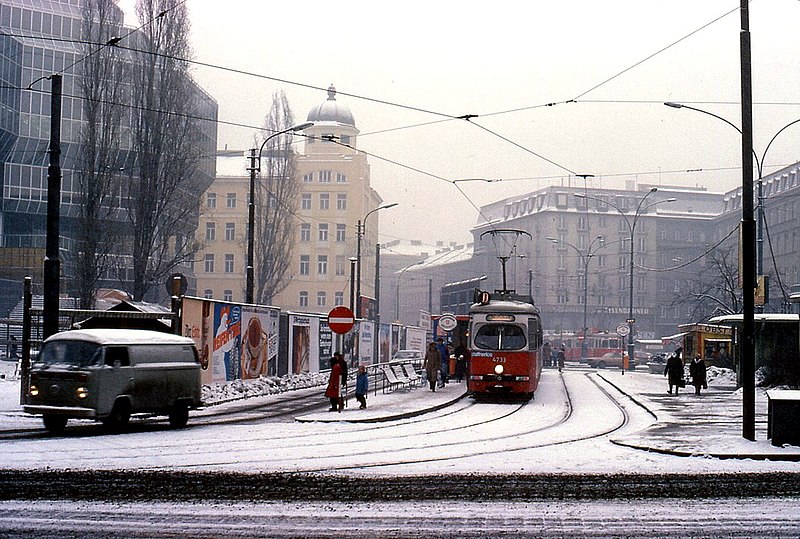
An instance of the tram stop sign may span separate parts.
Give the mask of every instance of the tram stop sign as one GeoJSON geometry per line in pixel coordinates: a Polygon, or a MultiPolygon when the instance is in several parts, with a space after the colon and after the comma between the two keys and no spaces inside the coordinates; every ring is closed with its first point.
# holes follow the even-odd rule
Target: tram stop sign
{"type": "Polygon", "coordinates": [[[328,324],[332,332],[339,334],[344,334],[348,332],[353,328],[354,322],[354,316],[352,311],[348,308],[344,306],[337,306],[330,311],[328,315],[328,324]]]}

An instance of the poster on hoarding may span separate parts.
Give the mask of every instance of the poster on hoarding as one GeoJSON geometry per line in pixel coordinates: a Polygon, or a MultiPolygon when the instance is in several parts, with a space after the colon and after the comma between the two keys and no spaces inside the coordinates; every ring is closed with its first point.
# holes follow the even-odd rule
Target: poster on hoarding
{"type": "Polygon", "coordinates": [[[236,380],[241,378],[240,354],[241,350],[241,306],[225,303],[214,303],[214,316],[212,358],[212,382],[222,382],[236,380]]]}
{"type": "Polygon", "coordinates": [[[358,364],[367,365],[371,364],[372,362],[375,326],[374,322],[368,321],[360,321],[359,325],[358,364]]]}
{"type": "Polygon", "coordinates": [[[333,334],[326,320],[321,318],[319,321],[319,335],[318,339],[319,345],[319,351],[316,363],[316,371],[312,367],[312,372],[318,372],[322,370],[330,368],[329,360],[333,353],[333,345],[334,339],[333,334]]]}
{"type": "Polygon", "coordinates": [[[278,337],[279,319],[280,310],[271,308],[264,308],[244,307],[242,317],[242,327],[245,328],[242,336],[241,379],[254,379],[264,375],[277,376],[278,337]]]}
{"type": "Polygon", "coordinates": [[[394,356],[390,354],[390,342],[391,328],[390,324],[381,324],[378,337],[379,341],[378,350],[379,356],[377,360],[378,363],[386,362],[394,356]]]}
{"type": "Polygon", "coordinates": [[[289,360],[290,368],[290,372],[294,374],[306,373],[310,371],[311,327],[311,320],[310,316],[293,315],[289,315],[290,356],[289,360]]]}

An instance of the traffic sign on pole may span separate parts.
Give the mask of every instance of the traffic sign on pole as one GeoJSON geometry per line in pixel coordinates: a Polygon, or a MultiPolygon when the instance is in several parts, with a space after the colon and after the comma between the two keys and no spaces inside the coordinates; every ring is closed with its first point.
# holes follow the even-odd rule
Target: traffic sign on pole
{"type": "Polygon", "coordinates": [[[350,331],[353,327],[355,319],[352,311],[348,308],[344,306],[336,306],[328,313],[328,324],[332,332],[339,334],[344,334],[350,331]]]}

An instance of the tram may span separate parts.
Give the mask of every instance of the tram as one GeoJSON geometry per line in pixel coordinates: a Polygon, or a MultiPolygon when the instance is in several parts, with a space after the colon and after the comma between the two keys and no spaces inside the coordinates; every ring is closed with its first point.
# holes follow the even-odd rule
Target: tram
{"type": "Polygon", "coordinates": [[[475,301],[470,308],[470,322],[469,341],[470,357],[467,381],[467,390],[475,396],[490,394],[505,394],[530,398],[537,389],[542,367],[542,359],[539,352],[542,342],[542,328],[540,314],[531,297],[518,295],[510,291],[497,291],[493,293],[476,290],[475,301]]]}

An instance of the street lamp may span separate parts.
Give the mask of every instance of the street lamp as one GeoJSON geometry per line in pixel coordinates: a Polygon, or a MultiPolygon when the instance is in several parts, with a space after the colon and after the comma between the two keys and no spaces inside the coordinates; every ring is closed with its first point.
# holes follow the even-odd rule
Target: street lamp
{"type": "Polygon", "coordinates": [[[398,203],[390,203],[378,207],[371,210],[364,216],[363,220],[359,220],[357,223],[357,245],[356,268],[356,292],[356,307],[355,318],[361,318],[361,303],[360,299],[361,295],[361,240],[363,235],[364,235],[367,217],[372,214],[380,210],[387,209],[398,205],[398,203]]]}
{"type": "Polygon", "coordinates": [[[677,200],[676,198],[671,198],[654,201],[646,205],[644,204],[648,197],[657,191],[657,187],[652,187],[639,201],[637,205],[632,219],[630,219],[624,210],[616,205],[607,200],[600,199],[587,194],[577,193],[572,193],[576,198],[592,199],[601,202],[615,209],[624,219],[630,234],[629,287],[629,306],[627,323],[628,325],[628,352],[629,364],[632,368],[634,364],[634,326],[635,320],[633,316],[633,298],[634,276],[634,243],[635,239],[634,235],[636,226],[639,218],[644,211],[656,205],[663,203],[673,202],[677,200]]]}
{"type": "Polygon", "coordinates": [[[591,241],[584,253],[574,245],[566,241],[550,237],[546,238],[556,244],[562,244],[571,248],[577,252],[581,259],[583,267],[583,319],[581,353],[581,359],[585,359],[588,353],[587,332],[588,329],[587,324],[588,313],[587,309],[588,299],[588,267],[589,263],[597,251],[608,245],[604,241],[603,236],[599,235],[591,241]],[[593,251],[593,248],[598,241],[599,245],[593,251]]]}
{"type": "Polygon", "coordinates": [[[254,291],[254,236],[255,206],[254,197],[256,173],[260,172],[261,158],[263,150],[268,141],[283,134],[302,131],[314,125],[314,122],[305,122],[272,134],[265,139],[257,153],[255,148],[250,150],[250,166],[248,169],[250,173],[249,195],[248,208],[248,242],[246,276],[246,287],[245,302],[251,304],[255,301],[253,297],[254,291]]]}
{"type": "Polygon", "coordinates": [[[424,261],[418,261],[400,270],[397,278],[396,287],[395,317],[395,320],[399,322],[400,320],[400,283],[402,275],[409,269],[415,266],[423,264],[424,261]]]}
{"type": "MultiPolygon", "coordinates": [[[[764,273],[763,268],[764,218],[763,175],[764,160],[769,149],[777,137],[786,129],[800,122],[800,118],[789,123],[776,132],[767,145],[760,159],[753,148],[752,153],[753,157],[756,163],[758,178],[757,192],[758,204],[757,230],[756,239],[756,260],[757,264],[756,275],[763,277],[764,273]]],[[[705,114],[720,120],[732,127],[741,135],[743,131],[734,124],[725,118],[705,110],[682,104],[673,102],[665,102],[664,104],[669,107],[679,109],[683,108],[705,114]]],[[[763,312],[763,306],[757,306],[756,309],[763,312]]]]}

